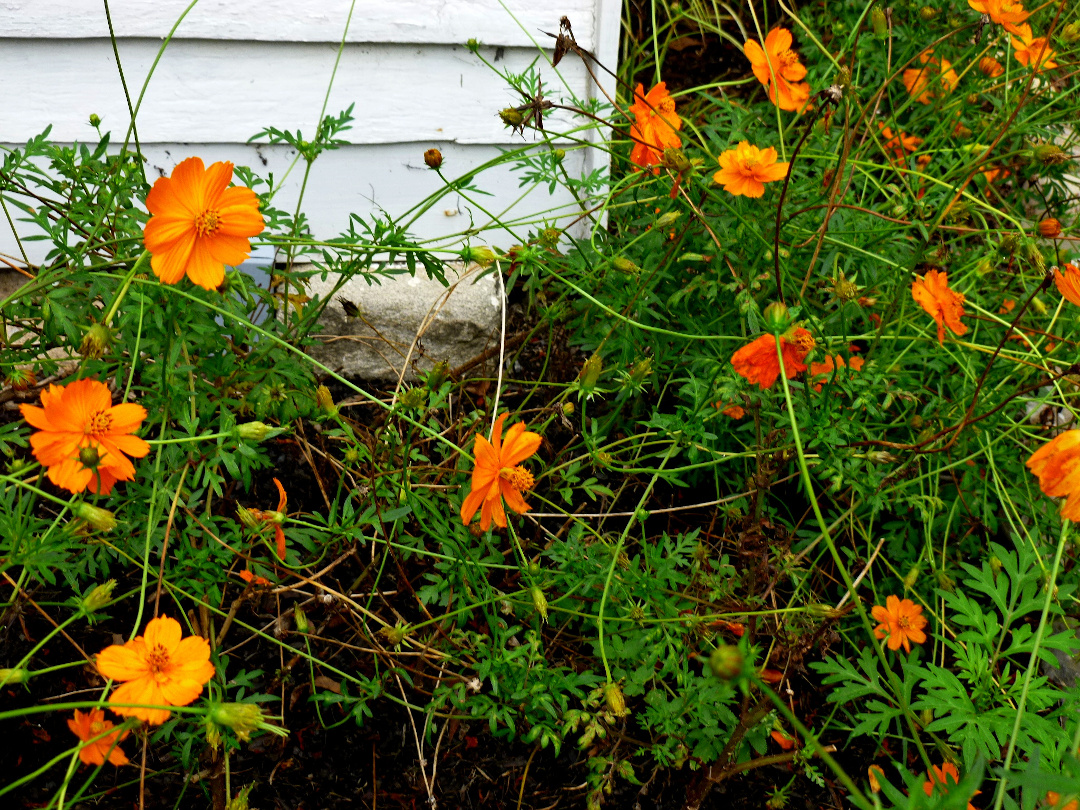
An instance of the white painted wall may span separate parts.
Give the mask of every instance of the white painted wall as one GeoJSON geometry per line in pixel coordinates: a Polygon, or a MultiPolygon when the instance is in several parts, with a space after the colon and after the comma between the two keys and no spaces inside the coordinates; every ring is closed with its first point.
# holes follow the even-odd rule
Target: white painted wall
{"type": "MultiPolygon", "coordinates": [[[[556,32],[560,15],[569,16],[579,43],[615,67],[621,0],[563,0],[550,4],[516,0],[357,0],[327,107],[331,115],[355,102],[353,129],[344,136],[354,144],[323,155],[312,170],[304,206],[317,237],[331,237],[344,228],[350,211],[365,215],[380,208],[396,216],[438,187],[438,177],[423,165],[422,151],[435,145],[444,151],[446,175],[453,178],[497,155],[500,150],[530,143],[503,127],[496,112],[519,101],[510,89],[462,45],[470,37],[482,42],[481,53],[498,67],[521,73],[536,59],[548,96],[600,97],[577,57],[567,56],[556,71],[549,66],[551,40],[541,30],[556,32]]],[[[113,0],[109,3],[128,88],[136,98],[165,37],[177,27],[147,87],[136,123],[151,179],[194,153],[208,161],[228,160],[281,176],[294,157],[285,147],[246,144],[247,139],[266,126],[313,133],[349,14],[350,0],[203,0],[177,25],[187,0],[113,0]]],[[[52,124],[52,138],[62,142],[96,142],[88,116],[98,114],[116,142],[122,141],[129,119],[102,4],[89,0],[1,0],[0,5],[0,144],[17,145],[52,124]]],[[[576,210],[568,196],[518,188],[517,179],[501,168],[478,184],[495,196],[476,199],[480,206],[501,213],[516,202],[518,215],[551,210],[552,215],[576,210]]],[[[436,238],[486,220],[479,207],[458,196],[420,219],[412,228],[421,238],[436,238]]],[[[604,159],[600,150],[570,151],[567,166],[571,174],[604,159]]],[[[289,211],[295,203],[302,171],[293,171],[275,202],[289,211]]],[[[0,221],[0,254],[17,254],[10,229],[0,221]]],[[[556,131],[574,126],[567,114],[544,116],[556,131]]],[[[41,258],[41,243],[26,243],[32,260],[41,258]]],[[[512,233],[489,240],[507,246],[517,240],[512,233]]]]}

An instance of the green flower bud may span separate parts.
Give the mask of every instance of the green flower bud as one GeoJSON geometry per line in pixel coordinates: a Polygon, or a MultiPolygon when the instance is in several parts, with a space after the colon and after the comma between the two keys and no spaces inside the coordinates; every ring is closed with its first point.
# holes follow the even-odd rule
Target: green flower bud
{"type": "Polygon", "coordinates": [[[569,416],[573,415],[576,409],[573,402],[564,402],[562,406],[562,412],[564,416],[569,416]]]}
{"type": "Polygon", "coordinates": [[[633,262],[623,257],[615,257],[612,261],[613,267],[617,270],[624,273],[635,276],[641,274],[641,268],[639,267],[633,262]]]}
{"type": "Polygon", "coordinates": [[[30,674],[28,670],[21,668],[0,668],[0,687],[25,683],[30,679],[30,674]]]}
{"type": "Polygon", "coordinates": [[[113,592],[117,584],[116,579],[110,579],[103,583],[97,585],[82,599],[80,607],[83,614],[91,614],[100,610],[106,606],[111,602],[113,592]]]}
{"type": "Polygon", "coordinates": [[[565,149],[558,148],[553,151],[553,155],[555,159],[555,161],[561,163],[565,159],[566,153],[565,149]]]}
{"type": "Polygon", "coordinates": [[[1046,143],[1035,146],[1032,150],[1033,157],[1044,166],[1056,166],[1071,161],[1071,156],[1059,147],[1053,144],[1046,143]]]}
{"type": "Polygon", "coordinates": [[[652,358],[646,357],[635,363],[631,370],[629,377],[631,385],[635,388],[640,388],[650,376],[652,371],[652,358]]]}
{"type": "Polygon", "coordinates": [[[738,647],[730,645],[721,645],[712,651],[709,660],[709,667],[715,676],[723,680],[733,680],[742,674],[744,663],[744,657],[738,647]]]}
{"type": "Polygon", "coordinates": [[[92,127],[96,128],[100,126],[101,122],[101,118],[96,114],[91,114],[89,117],[89,122],[92,127]]]}
{"type": "Polygon", "coordinates": [[[540,615],[543,623],[547,624],[548,618],[548,602],[544,593],[539,587],[535,586],[530,588],[530,594],[534,608],[540,615]]]}
{"type": "Polygon", "coordinates": [[[86,358],[100,358],[105,354],[112,342],[112,335],[108,327],[102,324],[93,324],[84,336],[79,350],[80,355],[86,358]]]}
{"type": "Polygon", "coordinates": [[[418,409],[426,406],[427,402],[428,390],[424,387],[417,386],[406,389],[401,395],[399,400],[402,406],[407,409],[418,409]]]}
{"type": "Polygon", "coordinates": [[[623,717],[630,713],[626,706],[625,696],[619,684],[611,682],[604,686],[603,690],[606,705],[611,714],[617,717],[623,717]]]}
{"type": "Polygon", "coordinates": [[[1060,34],[1061,40],[1068,44],[1073,44],[1080,41],[1080,22],[1074,21],[1064,26],[1060,34]]]}
{"type": "Polygon", "coordinates": [[[81,449],[79,453],[79,460],[82,465],[89,469],[96,469],[100,461],[100,455],[98,451],[95,447],[89,446],[81,449]]]}
{"type": "Polygon", "coordinates": [[[603,369],[603,362],[602,358],[599,354],[595,353],[584,362],[580,377],[582,389],[593,390],[598,382],[603,369]]]}
{"type": "Polygon", "coordinates": [[[426,379],[425,384],[430,391],[438,391],[442,385],[449,377],[450,371],[450,367],[448,361],[438,361],[428,374],[426,379]]]}
{"type": "Polygon", "coordinates": [[[909,590],[913,588],[917,581],[920,573],[920,565],[914,565],[909,570],[909,571],[902,581],[906,590],[909,590]]]}
{"type": "Polygon", "coordinates": [[[310,624],[301,606],[298,604],[294,607],[293,618],[297,631],[301,633],[309,633],[310,629],[310,624]]]}
{"type": "Polygon", "coordinates": [[[766,307],[763,313],[763,318],[767,329],[774,334],[781,334],[786,331],[791,325],[791,321],[789,311],[785,304],[778,302],[773,302],[766,307]]]}
{"type": "Polygon", "coordinates": [[[658,218],[655,224],[657,228],[664,229],[675,223],[681,215],[681,212],[677,211],[669,211],[658,218]]]}
{"type": "Polygon", "coordinates": [[[871,12],[871,21],[874,35],[879,38],[883,38],[887,36],[888,30],[886,12],[879,6],[874,6],[871,12]]]}
{"type": "Polygon", "coordinates": [[[254,421],[236,425],[234,429],[235,435],[242,440],[260,442],[277,434],[283,431],[279,428],[273,428],[259,421],[254,421]]]}
{"type": "Polygon", "coordinates": [[[378,631],[378,635],[382,636],[390,646],[395,647],[400,646],[408,637],[411,631],[408,625],[399,625],[393,626],[384,626],[378,631]]]}
{"type": "Polygon", "coordinates": [[[338,413],[338,409],[327,386],[321,384],[316,390],[315,398],[320,411],[327,417],[335,417],[338,413]]]}
{"type": "Polygon", "coordinates": [[[480,44],[478,40],[474,38],[469,38],[465,44],[465,47],[472,52],[475,53],[479,50],[480,44]]]}
{"type": "Polygon", "coordinates": [[[242,742],[248,742],[252,734],[257,731],[267,731],[280,736],[286,736],[288,732],[284,729],[266,722],[266,718],[258,704],[250,703],[223,703],[211,705],[208,717],[217,726],[230,728],[242,742]]]}
{"type": "Polygon", "coordinates": [[[73,509],[75,516],[83,520],[93,528],[100,531],[111,531],[115,529],[117,524],[114,515],[111,511],[94,506],[86,502],[81,502],[73,509]]]}
{"type": "Polygon", "coordinates": [[[474,263],[483,268],[490,267],[495,261],[497,257],[495,253],[488,247],[481,247],[477,248],[464,248],[459,254],[462,260],[467,264],[474,263]]]}
{"type": "Polygon", "coordinates": [[[940,13],[939,9],[929,6],[923,6],[919,11],[919,15],[922,20],[927,21],[933,20],[940,13]]]}

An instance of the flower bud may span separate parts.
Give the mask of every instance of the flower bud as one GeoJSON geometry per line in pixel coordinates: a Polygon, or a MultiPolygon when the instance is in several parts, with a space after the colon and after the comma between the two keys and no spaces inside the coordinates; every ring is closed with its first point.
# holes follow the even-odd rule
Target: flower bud
{"type": "Polygon", "coordinates": [[[940,13],[939,9],[929,6],[924,6],[919,9],[919,16],[922,20],[927,21],[933,20],[940,13]]]}
{"type": "Polygon", "coordinates": [[[433,367],[426,377],[425,384],[430,391],[438,391],[446,380],[450,377],[450,367],[448,361],[438,361],[433,367]]]}
{"type": "Polygon", "coordinates": [[[619,271],[631,275],[636,275],[640,274],[641,270],[635,263],[623,257],[615,257],[612,261],[614,268],[619,271]]]}
{"type": "Polygon", "coordinates": [[[459,255],[466,264],[474,263],[483,268],[489,267],[493,264],[497,257],[495,253],[488,247],[480,247],[478,248],[464,248],[459,255]]]}
{"type": "Polygon", "coordinates": [[[887,19],[885,11],[879,6],[875,5],[871,11],[871,23],[875,37],[884,38],[888,32],[887,19]]]}
{"type": "Polygon", "coordinates": [[[743,653],[737,647],[730,645],[721,645],[712,651],[709,660],[709,667],[715,676],[724,680],[733,680],[742,674],[744,663],[743,653]]]}
{"type": "Polygon", "coordinates": [[[905,590],[909,590],[913,588],[917,581],[920,573],[920,566],[916,564],[911,567],[906,575],[903,579],[905,590]]]}
{"type": "Polygon", "coordinates": [[[1012,233],[1008,233],[1003,236],[999,245],[999,249],[1002,253],[1009,254],[1015,252],[1019,243],[1017,235],[1012,233]]]}
{"type": "Polygon", "coordinates": [[[245,742],[249,741],[251,734],[257,731],[268,731],[279,736],[287,736],[286,730],[268,723],[258,704],[250,703],[223,703],[210,705],[209,717],[216,725],[232,729],[238,738],[245,742]]]}
{"type": "Polygon", "coordinates": [[[880,779],[884,779],[884,771],[879,765],[870,765],[868,768],[868,777],[871,790],[874,794],[880,792],[881,788],[880,779]]]}
{"type": "Polygon", "coordinates": [[[399,400],[403,408],[410,409],[417,409],[426,406],[427,402],[428,391],[425,387],[416,386],[406,389],[401,395],[399,400]]]}
{"type": "Polygon", "coordinates": [[[93,324],[84,336],[79,349],[80,356],[97,359],[104,355],[112,342],[112,336],[109,328],[102,324],[93,324]]]}
{"type": "Polygon", "coordinates": [[[1042,237],[1054,239],[1062,235],[1062,230],[1060,221],[1055,218],[1048,218],[1040,221],[1037,226],[1039,232],[1042,237]]]}
{"type": "Polygon", "coordinates": [[[955,591],[955,580],[945,571],[941,569],[935,569],[935,575],[939,587],[943,590],[951,593],[955,591]]]}
{"type": "Polygon", "coordinates": [[[499,116],[505,126],[514,127],[522,127],[525,118],[521,112],[514,108],[505,108],[499,112],[499,116]]]}
{"type": "Polygon", "coordinates": [[[384,626],[378,631],[378,635],[382,636],[390,646],[397,647],[403,643],[410,633],[410,628],[406,625],[397,625],[395,626],[384,626]]]}
{"type": "Polygon", "coordinates": [[[235,435],[239,438],[248,441],[261,442],[267,438],[277,434],[282,430],[273,428],[259,421],[254,421],[236,425],[234,429],[235,435]]]}
{"type": "Polygon", "coordinates": [[[441,151],[435,148],[432,148],[425,151],[423,157],[425,164],[431,169],[436,170],[440,168],[443,162],[443,157],[441,151]]]}
{"type": "Polygon", "coordinates": [[[238,504],[237,509],[237,515],[242,524],[248,529],[254,531],[261,527],[261,522],[253,511],[238,504]]]}
{"type": "Polygon", "coordinates": [[[92,469],[96,469],[100,461],[100,455],[98,451],[95,447],[90,446],[80,449],[78,457],[80,462],[85,468],[92,469]]]}
{"type": "Polygon", "coordinates": [[[975,269],[976,274],[980,276],[986,276],[994,270],[994,263],[988,257],[981,260],[975,269]]]}
{"type": "Polygon", "coordinates": [[[113,513],[108,510],[94,506],[86,502],[80,502],[73,510],[75,516],[83,520],[93,528],[100,531],[111,531],[115,529],[117,524],[113,513]]]}
{"type": "Polygon", "coordinates": [[[580,376],[582,389],[592,390],[598,382],[603,369],[603,362],[602,358],[599,354],[594,353],[587,359],[583,365],[580,376]]]}
{"type": "Polygon", "coordinates": [[[334,402],[333,398],[328,387],[324,385],[320,385],[316,390],[316,402],[321,412],[328,417],[335,417],[338,413],[338,409],[334,402]]]}
{"type": "Polygon", "coordinates": [[[610,682],[603,687],[605,702],[608,709],[615,717],[623,717],[630,713],[626,706],[625,697],[619,683],[610,682]]]}
{"type": "Polygon", "coordinates": [[[1021,245],[1023,257],[1031,264],[1034,269],[1040,273],[1045,271],[1046,262],[1043,253],[1034,240],[1029,239],[1025,239],[1021,245]]]}
{"type": "Polygon", "coordinates": [[[556,162],[561,163],[565,159],[566,153],[565,149],[558,148],[552,151],[553,156],[556,162]]]}
{"type": "Polygon", "coordinates": [[[90,614],[99,611],[111,602],[113,592],[117,584],[116,579],[110,579],[103,583],[97,585],[82,599],[80,607],[83,614],[90,614]]]}
{"type": "Polygon", "coordinates": [[[30,368],[25,367],[23,368],[14,368],[9,371],[5,378],[5,384],[17,392],[25,391],[34,386],[37,382],[35,372],[30,368]]]}
{"type": "Polygon", "coordinates": [[[1038,316],[1046,316],[1049,311],[1049,307],[1040,297],[1036,296],[1031,300],[1029,305],[1032,312],[1038,316]]]}
{"type": "Polygon", "coordinates": [[[807,611],[810,615],[818,618],[835,619],[842,617],[844,614],[844,610],[838,610],[828,605],[819,603],[811,603],[806,606],[807,611]]]}
{"type": "Polygon", "coordinates": [[[682,213],[678,211],[669,211],[658,218],[655,224],[657,228],[664,229],[668,227],[678,220],[682,213]]]}
{"type": "Polygon", "coordinates": [[[294,608],[293,617],[295,626],[297,631],[305,634],[310,632],[310,624],[301,606],[298,603],[294,608]]]}
{"type": "Polygon", "coordinates": [[[539,587],[534,586],[530,588],[530,594],[533,604],[535,610],[540,614],[542,621],[546,624],[548,620],[548,602],[544,593],[539,587]]]}
{"type": "Polygon", "coordinates": [[[89,123],[92,127],[96,128],[100,126],[101,122],[101,118],[96,114],[91,114],[89,117],[89,123]]]}
{"type": "Polygon", "coordinates": [[[573,402],[565,402],[562,406],[562,414],[565,416],[569,416],[573,415],[576,409],[573,402]]]}
{"type": "Polygon", "coordinates": [[[1071,161],[1071,156],[1055,144],[1045,143],[1033,147],[1032,152],[1033,157],[1044,166],[1055,166],[1071,161]]]}
{"type": "Polygon", "coordinates": [[[554,227],[550,227],[542,230],[538,238],[539,243],[546,248],[553,249],[557,248],[562,235],[562,231],[554,227]]]}
{"type": "Polygon", "coordinates": [[[661,162],[664,167],[676,172],[682,173],[693,167],[683,150],[671,147],[666,147],[662,154],[661,162]]]}
{"type": "Polygon", "coordinates": [[[629,377],[629,381],[634,388],[640,388],[652,373],[652,358],[646,357],[635,363],[631,370],[629,377]]]}
{"type": "Polygon", "coordinates": [[[773,302],[766,307],[763,313],[763,317],[766,328],[771,332],[775,334],[780,334],[786,331],[791,325],[791,320],[789,310],[785,304],[778,302],[773,302]]]}
{"type": "Polygon", "coordinates": [[[478,40],[474,38],[470,38],[465,42],[465,47],[472,52],[475,53],[479,50],[480,44],[478,40]]]}
{"type": "Polygon", "coordinates": [[[30,676],[29,671],[23,668],[0,668],[0,687],[25,683],[29,680],[30,676]]]}
{"type": "Polygon", "coordinates": [[[996,78],[1004,73],[1004,67],[994,58],[989,56],[985,56],[980,59],[978,66],[979,71],[988,77],[992,78],[996,78]]]}
{"type": "Polygon", "coordinates": [[[1060,34],[1060,38],[1067,44],[1073,44],[1080,41],[1080,22],[1074,21],[1064,26],[1060,34]]]}

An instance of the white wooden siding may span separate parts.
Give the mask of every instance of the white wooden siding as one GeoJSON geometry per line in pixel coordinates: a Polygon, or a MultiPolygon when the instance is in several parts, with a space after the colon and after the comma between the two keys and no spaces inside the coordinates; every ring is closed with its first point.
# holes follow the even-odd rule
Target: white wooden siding
{"type": "MultiPolygon", "coordinates": [[[[552,42],[539,29],[556,32],[560,15],[570,16],[579,43],[613,67],[617,52],[620,0],[568,0],[550,5],[524,0],[500,0],[359,0],[326,110],[333,114],[355,102],[353,129],[343,135],[354,144],[324,155],[315,163],[304,206],[317,237],[335,236],[346,225],[350,210],[365,215],[378,209],[397,216],[439,186],[438,177],[422,164],[422,151],[434,145],[445,151],[447,176],[457,176],[497,155],[498,150],[529,143],[503,126],[496,115],[500,108],[521,102],[505,83],[461,44],[471,37],[482,42],[482,54],[498,67],[521,73],[536,59],[547,96],[600,96],[577,57],[567,56],[555,72],[531,40],[549,48],[552,42]]],[[[229,160],[280,176],[292,158],[285,147],[246,145],[246,140],[267,125],[313,133],[345,25],[349,0],[202,0],[182,22],[151,79],[138,118],[139,137],[150,166],[164,172],[194,153],[208,161],[229,160]]],[[[96,141],[87,119],[93,112],[120,142],[129,120],[101,4],[87,0],[0,0],[0,98],[4,99],[0,144],[18,144],[52,124],[52,137],[59,142],[96,141]]],[[[176,0],[111,0],[110,7],[129,90],[136,97],[162,41],[187,3],[176,0]]],[[[433,210],[413,228],[420,237],[434,238],[469,227],[467,204],[454,202],[433,210]]],[[[501,212],[521,195],[516,178],[502,169],[477,181],[495,196],[482,199],[483,207],[501,212]]],[[[572,199],[561,191],[549,199],[546,189],[530,192],[518,213],[573,211],[572,199]]],[[[570,152],[568,168],[572,173],[604,159],[598,150],[570,152]]],[[[275,202],[289,211],[295,203],[300,173],[295,172],[275,202]]],[[[0,220],[0,253],[15,255],[13,236],[0,220]]],[[[566,114],[544,116],[556,129],[569,126],[566,114]]],[[[28,243],[34,261],[41,258],[42,243],[28,243]]],[[[489,240],[506,246],[518,240],[513,234],[489,240]]],[[[474,208],[476,226],[486,218],[474,208]]]]}

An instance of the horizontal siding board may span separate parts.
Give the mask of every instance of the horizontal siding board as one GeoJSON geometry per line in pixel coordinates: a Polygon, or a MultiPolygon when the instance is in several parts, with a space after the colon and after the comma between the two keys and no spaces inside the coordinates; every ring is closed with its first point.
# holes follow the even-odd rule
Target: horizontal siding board
{"type": "MultiPolygon", "coordinates": [[[[538,3],[533,0],[504,0],[506,9],[496,0],[358,0],[348,32],[348,41],[430,44],[463,43],[471,37],[490,45],[526,47],[532,43],[530,37],[545,39],[539,30],[556,32],[561,14],[570,17],[577,40],[584,48],[594,49],[594,4],[599,0],[562,0],[557,4],[538,3]]],[[[327,42],[341,42],[351,0],[201,0],[182,22],[174,36],[183,39],[204,39],[327,42]]],[[[87,0],[5,0],[0,5],[0,37],[36,39],[103,37],[109,34],[102,4],[87,0]]],[[[110,11],[118,38],[160,38],[166,36],[188,4],[188,0],[110,0],[110,11]]]]}
{"type": "MultiPolygon", "coordinates": [[[[347,227],[351,211],[368,218],[380,210],[397,218],[443,186],[439,176],[423,164],[423,150],[434,144],[444,152],[444,175],[451,180],[499,155],[498,145],[463,145],[439,143],[350,146],[322,154],[313,166],[302,205],[314,235],[321,239],[335,237],[347,227]]],[[[525,190],[519,186],[520,176],[507,164],[479,174],[473,183],[492,196],[476,196],[474,204],[457,193],[442,198],[409,229],[419,239],[444,239],[471,227],[490,228],[474,239],[474,244],[493,244],[507,248],[524,240],[530,230],[538,231],[543,225],[516,224],[508,231],[493,230],[481,208],[500,214],[513,205],[512,218],[518,221],[536,216],[567,224],[581,213],[568,192],[560,186],[550,197],[546,186],[534,187],[522,201],[515,203],[525,190]]],[[[169,173],[179,161],[196,154],[208,164],[222,159],[253,167],[262,176],[283,177],[296,155],[288,147],[227,144],[157,144],[145,148],[148,179],[169,173]]],[[[295,206],[303,173],[299,168],[288,175],[274,201],[274,206],[292,213],[295,206]]],[[[14,258],[20,255],[6,219],[0,218],[0,253],[14,258]]],[[[570,150],[564,160],[572,177],[581,171],[585,150],[570,150]]],[[[31,261],[40,263],[48,249],[44,242],[26,242],[25,246],[31,261]]],[[[28,223],[16,222],[21,237],[32,233],[28,223]]],[[[22,213],[11,208],[14,218],[22,213]]]]}
{"type": "MultiPolygon", "coordinates": [[[[243,142],[267,125],[312,134],[337,53],[334,45],[314,43],[266,43],[189,40],[172,43],[155,71],[138,116],[139,137],[144,142],[243,142]]],[[[521,143],[521,138],[504,127],[496,114],[501,108],[521,102],[504,81],[463,46],[346,45],[327,109],[331,115],[355,102],[355,124],[344,137],[359,144],[438,141],[465,143],[521,143]]],[[[106,127],[122,138],[130,118],[108,40],[9,40],[0,41],[0,98],[4,99],[4,114],[0,118],[0,142],[23,142],[51,124],[57,141],[86,140],[95,136],[87,123],[90,113],[100,115],[106,127]]],[[[129,88],[135,97],[159,49],[159,42],[143,39],[120,42],[120,54],[129,88]]],[[[506,48],[493,64],[520,73],[536,59],[548,98],[568,95],[551,67],[535,49],[506,48]]],[[[557,71],[577,96],[588,97],[590,81],[579,59],[565,59],[557,71]]],[[[570,126],[565,112],[544,117],[557,129],[570,126]]],[[[496,60],[496,49],[483,49],[487,60],[496,60]]]]}

